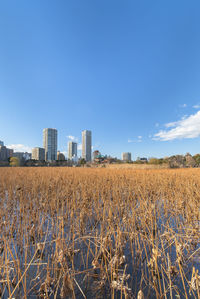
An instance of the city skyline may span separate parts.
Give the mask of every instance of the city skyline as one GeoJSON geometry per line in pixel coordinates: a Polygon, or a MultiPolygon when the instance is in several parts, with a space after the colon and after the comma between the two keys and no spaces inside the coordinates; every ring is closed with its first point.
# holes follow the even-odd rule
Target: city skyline
{"type": "Polygon", "coordinates": [[[0,48],[0,105],[1,109],[0,126],[0,138],[8,147],[17,151],[31,152],[32,148],[36,146],[42,147],[41,128],[50,127],[55,128],[59,131],[58,149],[67,155],[67,141],[78,142],[78,155],[81,156],[81,132],[83,128],[90,128],[93,134],[93,150],[98,149],[101,153],[120,158],[122,152],[131,152],[133,157],[162,157],[189,152],[193,154],[200,152],[200,55],[199,16],[200,2],[195,0],[191,3],[185,0],[161,2],[156,0],[152,2],[146,1],[140,2],[132,0],[102,1],[46,1],[36,0],[30,3],[24,0],[15,1],[11,0],[0,2],[0,33],[2,42],[0,48]]]}
{"type": "MultiPolygon", "coordinates": [[[[59,153],[64,155],[66,159],[72,160],[73,157],[79,159],[83,158],[88,162],[93,160],[93,155],[95,152],[99,152],[99,148],[92,145],[92,132],[89,130],[81,130],[82,142],[78,143],[78,139],[71,135],[67,136],[68,141],[65,147],[65,151],[60,151],[57,145],[58,141],[58,130],[54,128],[44,128],[43,131],[43,147],[35,147],[37,146],[29,147],[24,148],[22,144],[18,144],[17,150],[14,146],[5,144],[4,141],[0,140],[0,146],[6,147],[8,151],[14,151],[14,154],[33,154],[34,156],[43,157],[43,153],[41,153],[41,150],[44,150],[45,159],[42,158],[38,160],[54,161],[55,161],[58,154],[59,153]],[[87,143],[84,136],[84,132],[89,134],[89,147],[91,150],[91,154],[89,159],[85,159],[86,155],[83,150],[83,144],[87,143]],[[48,146],[44,146],[48,143],[48,139],[52,139],[50,142],[49,143],[49,148],[53,147],[52,146],[52,141],[54,142],[53,149],[54,147],[53,153],[53,157],[51,152],[48,156],[48,146]],[[45,156],[52,157],[52,159],[48,158],[45,156]],[[54,135],[52,138],[52,130],[54,135]],[[76,141],[71,140],[77,140],[76,141]]],[[[125,161],[132,161],[137,160],[143,156],[141,154],[137,156],[132,152],[121,152],[120,157],[116,156],[113,156],[109,153],[103,153],[103,156],[108,156],[117,158],[125,161]],[[133,159],[132,157],[133,154],[133,159]]],[[[142,158],[147,160],[151,158],[164,158],[170,156],[162,156],[158,157],[150,155],[148,157],[142,158]]],[[[188,152],[181,154],[184,155],[191,152],[188,152]]],[[[178,155],[180,153],[174,153],[174,155],[178,155]]],[[[138,136],[139,142],[141,136],[138,136]]],[[[87,151],[85,148],[85,152],[87,151]]],[[[52,150],[49,151],[52,152],[52,150]]],[[[199,154],[198,153],[193,154],[199,154]]]]}

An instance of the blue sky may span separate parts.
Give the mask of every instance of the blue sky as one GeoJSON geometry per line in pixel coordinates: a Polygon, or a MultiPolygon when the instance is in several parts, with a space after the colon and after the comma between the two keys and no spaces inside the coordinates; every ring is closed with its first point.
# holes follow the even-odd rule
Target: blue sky
{"type": "Polygon", "coordinates": [[[92,130],[94,149],[99,149],[102,153],[120,157],[122,151],[131,151],[133,160],[137,157],[160,157],[189,152],[193,154],[200,152],[200,15],[200,1],[170,0],[166,1],[104,0],[36,0],[32,1],[22,0],[1,0],[0,5],[0,139],[7,145],[21,151],[36,146],[42,146],[42,129],[48,127],[58,128],[58,148],[66,153],[68,140],[73,139],[81,143],[81,131],[85,129],[92,130]]]}

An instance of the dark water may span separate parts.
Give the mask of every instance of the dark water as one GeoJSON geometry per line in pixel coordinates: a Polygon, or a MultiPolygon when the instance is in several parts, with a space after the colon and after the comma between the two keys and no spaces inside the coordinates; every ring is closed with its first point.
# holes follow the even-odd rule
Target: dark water
{"type": "MultiPolygon", "coordinates": [[[[155,210],[156,228],[150,230],[141,223],[140,217],[136,218],[136,229],[132,232],[128,224],[124,225],[123,219],[117,219],[121,235],[121,244],[118,244],[118,231],[108,232],[106,226],[102,224],[102,220],[97,220],[92,208],[89,214],[84,216],[81,222],[79,213],[75,214],[72,219],[67,207],[54,214],[38,211],[40,221],[36,222],[31,219],[31,211],[27,211],[25,220],[21,215],[20,204],[16,199],[11,207],[5,199],[1,204],[8,213],[2,217],[0,252],[1,259],[5,262],[5,253],[10,262],[8,266],[9,278],[11,282],[10,288],[12,292],[18,280],[14,260],[18,260],[22,274],[34,255],[35,256],[26,274],[26,281],[21,282],[12,298],[24,298],[24,284],[26,283],[27,298],[54,298],[56,293],[56,298],[84,298],[83,294],[88,298],[110,298],[114,291],[114,298],[125,298],[125,292],[128,298],[136,298],[139,290],[143,290],[145,298],[156,298],[156,288],[159,293],[165,294],[166,298],[170,298],[170,291],[173,298],[185,298],[185,290],[190,298],[198,297],[196,288],[190,284],[192,275],[193,269],[200,271],[200,243],[198,238],[199,232],[199,222],[193,223],[196,228],[196,235],[186,233],[191,227],[185,220],[183,215],[171,216],[170,211],[166,214],[163,210],[162,201],[158,202],[155,210]],[[47,274],[51,278],[42,289],[46,280],[47,274]],[[94,252],[96,257],[96,268],[94,264],[94,252]],[[171,291],[169,287],[169,275],[171,280],[171,291]],[[181,276],[183,276],[185,287],[182,280],[181,276]],[[102,241],[102,236],[107,239],[102,241]],[[4,252],[9,247],[10,251],[4,252]],[[111,275],[115,271],[115,276],[111,275]],[[8,244],[4,243],[9,240],[8,244]]],[[[8,285],[4,282],[7,278],[2,267],[0,285],[3,298],[8,298],[8,285]]],[[[129,220],[133,216],[131,208],[126,214],[129,220]]]]}

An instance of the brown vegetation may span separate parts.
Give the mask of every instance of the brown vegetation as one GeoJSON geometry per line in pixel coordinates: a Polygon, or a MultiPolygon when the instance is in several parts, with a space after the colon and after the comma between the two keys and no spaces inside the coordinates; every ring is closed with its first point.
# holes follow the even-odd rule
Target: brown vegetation
{"type": "Polygon", "coordinates": [[[2,298],[71,298],[200,298],[200,278],[199,274],[200,266],[199,222],[200,218],[200,169],[159,170],[138,170],[58,168],[16,168],[0,168],[0,291],[2,298]]]}
{"type": "MultiPolygon", "coordinates": [[[[138,164],[126,163],[122,163],[120,164],[106,164],[105,166],[106,168],[115,169],[130,169],[135,170],[142,169],[140,170],[162,169],[168,169],[169,167],[169,165],[165,163],[166,164],[150,164],[144,163],[138,164]]],[[[99,167],[102,167],[102,165],[99,165],[99,167]]]]}

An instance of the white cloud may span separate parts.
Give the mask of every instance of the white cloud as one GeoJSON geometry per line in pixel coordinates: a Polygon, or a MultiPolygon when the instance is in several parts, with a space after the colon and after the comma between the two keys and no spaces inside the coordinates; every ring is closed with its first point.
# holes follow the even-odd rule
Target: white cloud
{"type": "Polygon", "coordinates": [[[180,121],[172,122],[168,123],[164,125],[166,128],[170,128],[175,127],[182,121],[186,119],[187,119],[188,115],[184,115],[181,119],[180,121]]]}
{"type": "Polygon", "coordinates": [[[183,104],[179,106],[182,108],[186,108],[187,106],[187,104],[183,104]]]}
{"type": "Polygon", "coordinates": [[[138,136],[137,139],[128,139],[128,143],[133,143],[142,142],[142,136],[138,136]]]}
{"type": "Polygon", "coordinates": [[[192,108],[199,109],[200,107],[200,105],[198,104],[191,107],[194,107],[192,108]]]}
{"type": "Polygon", "coordinates": [[[158,133],[154,135],[153,139],[156,140],[166,141],[178,139],[192,138],[196,138],[200,136],[200,111],[198,111],[198,112],[189,116],[184,116],[181,120],[174,122],[169,123],[164,126],[167,128],[172,128],[169,130],[162,130],[158,132],[158,133]]]}
{"type": "Polygon", "coordinates": [[[159,127],[159,123],[155,123],[155,127],[159,127]]]}
{"type": "Polygon", "coordinates": [[[14,150],[14,152],[27,152],[31,153],[32,152],[32,148],[28,146],[21,144],[12,144],[10,145],[9,145],[6,147],[14,150]]]}
{"type": "Polygon", "coordinates": [[[78,141],[78,138],[74,136],[70,135],[69,135],[66,137],[72,141],[78,141]]]}
{"type": "Polygon", "coordinates": [[[178,123],[179,122],[171,122],[164,125],[167,129],[168,128],[175,127],[178,123]]]}

